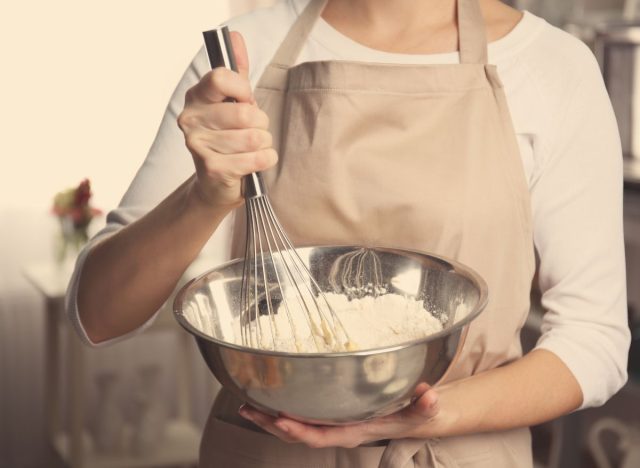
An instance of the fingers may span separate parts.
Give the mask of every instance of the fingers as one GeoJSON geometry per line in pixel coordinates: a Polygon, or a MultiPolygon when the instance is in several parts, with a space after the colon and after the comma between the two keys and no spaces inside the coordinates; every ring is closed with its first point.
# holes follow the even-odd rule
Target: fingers
{"type": "Polygon", "coordinates": [[[435,389],[429,387],[426,391],[409,406],[406,410],[409,414],[423,418],[429,419],[435,417],[439,411],[439,400],[438,395],[435,389]]]}
{"type": "Polygon", "coordinates": [[[419,398],[426,392],[431,388],[427,383],[423,382],[417,385],[414,391],[414,400],[419,398]]]}
{"type": "Polygon", "coordinates": [[[266,112],[256,106],[245,103],[222,103],[217,106],[218,112],[212,114],[211,119],[211,123],[221,129],[258,128],[267,130],[269,127],[269,118],[266,112]]]}
{"type": "Polygon", "coordinates": [[[214,130],[239,129],[252,128],[268,130],[269,126],[269,119],[267,114],[256,106],[245,103],[220,103],[213,106],[194,103],[187,107],[180,115],[178,119],[178,125],[184,131],[192,130],[199,127],[214,130]]]}
{"type": "Polygon", "coordinates": [[[199,158],[194,158],[198,170],[214,181],[232,184],[233,182],[250,173],[263,171],[275,165],[277,161],[277,154],[275,150],[271,148],[261,150],[247,153],[225,154],[221,154],[211,150],[204,144],[196,143],[192,143],[187,145],[192,152],[197,152],[199,158]]]}
{"type": "Polygon", "coordinates": [[[237,72],[231,70],[224,67],[218,67],[210,71],[193,87],[187,93],[187,104],[191,101],[201,101],[207,103],[218,103],[223,101],[228,98],[232,98],[239,102],[255,103],[250,83],[248,78],[249,64],[248,56],[245,44],[242,35],[237,32],[231,32],[231,36],[232,46],[235,57],[238,70],[237,72]]]}
{"type": "Polygon", "coordinates": [[[357,424],[342,426],[319,426],[306,424],[284,417],[274,418],[246,405],[241,409],[240,414],[274,435],[287,442],[298,442],[303,443],[312,448],[338,447],[353,448],[370,441],[393,438],[420,437],[426,424],[439,413],[438,396],[436,391],[426,384],[421,384],[416,389],[417,399],[408,407],[394,414],[357,424]]]}
{"type": "Polygon", "coordinates": [[[243,405],[239,410],[239,414],[273,435],[286,442],[291,443],[297,442],[296,440],[288,435],[286,431],[281,429],[275,424],[276,418],[256,410],[247,405],[243,405]]]}
{"type": "Polygon", "coordinates": [[[242,202],[241,179],[248,174],[265,170],[276,164],[277,158],[269,128],[269,117],[256,104],[248,77],[249,62],[243,37],[235,31],[231,35],[232,47],[235,55],[238,73],[220,66],[206,74],[197,84],[187,91],[185,98],[185,107],[178,117],[177,122],[185,137],[186,145],[192,155],[196,168],[196,177],[193,181],[195,193],[207,203],[227,208],[235,206],[242,202]],[[231,98],[236,102],[226,102],[231,98]]]}
{"type": "Polygon", "coordinates": [[[231,36],[232,46],[235,57],[238,70],[237,72],[231,70],[224,67],[219,67],[210,71],[193,87],[187,93],[187,103],[194,100],[209,103],[218,103],[223,101],[228,98],[232,98],[239,102],[255,103],[250,83],[248,78],[249,64],[248,56],[245,44],[242,35],[237,32],[231,32],[231,36]]]}
{"type": "Polygon", "coordinates": [[[278,429],[287,434],[287,438],[303,443],[312,448],[340,447],[349,448],[353,448],[359,446],[364,440],[362,429],[362,424],[357,424],[353,426],[317,426],[304,424],[294,420],[283,418],[279,418],[273,423],[278,429]]]}
{"type": "Polygon", "coordinates": [[[265,414],[247,405],[243,405],[239,411],[241,416],[253,422],[268,432],[288,443],[303,443],[312,448],[340,447],[355,448],[364,441],[360,434],[361,423],[353,426],[317,426],[306,424],[287,418],[275,418],[265,414]]]}
{"type": "Polygon", "coordinates": [[[225,154],[248,153],[271,148],[272,146],[272,138],[271,133],[265,130],[255,129],[242,129],[240,130],[224,130],[215,132],[199,131],[192,132],[190,136],[191,140],[198,140],[200,147],[209,149],[220,154],[225,154]]]}
{"type": "Polygon", "coordinates": [[[195,99],[207,103],[217,103],[221,102],[227,98],[232,98],[239,102],[245,102],[249,103],[253,102],[253,95],[250,83],[247,77],[226,68],[220,67],[210,71],[193,87],[187,93],[187,102],[195,99]]]}
{"type": "Polygon", "coordinates": [[[242,130],[229,130],[217,132],[211,136],[210,146],[215,149],[222,154],[247,153],[272,148],[272,138],[271,133],[265,130],[255,129],[244,129],[242,130]]]}
{"type": "Polygon", "coordinates": [[[269,122],[267,114],[253,105],[234,103],[221,103],[211,107],[216,109],[202,109],[206,106],[192,106],[185,109],[178,119],[178,124],[184,133],[186,145],[201,168],[206,166],[207,172],[215,174],[226,170],[227,176],[242,175],[252,172],[264,170],[274,165],[277,161],[277,154],[272,147],[273,141],[271,133],[267,130],[269,122]],[[233,154],[233,159],[219,157],[233,154]]]}

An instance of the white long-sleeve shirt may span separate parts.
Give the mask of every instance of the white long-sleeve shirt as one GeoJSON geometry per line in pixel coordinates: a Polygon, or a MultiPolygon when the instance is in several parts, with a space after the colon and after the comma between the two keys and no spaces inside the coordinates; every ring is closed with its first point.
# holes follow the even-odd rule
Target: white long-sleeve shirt
{"type": "MultiPolygon", "coordinates": [[[[528,12],[508,35],[489,44],[489,61],[497,66],[505,88],[531,196],[535,245],[539,260],[539,282],[545,311],[541,337],[537,345],[554,353],[567,365],[580,384],[584,397],[583,407],[601,405],[625,383],[627,356],[630,338],[627,322],[625,267],[622,221],[622,158],[615,118],[596,62],[590,50],[578,40],[528,12]]],[[[83,339],[91,344],[80,322],[76,301],[78,283],[86,254],[96,240],[143,216],[193,173],[194,167],[175,119],[184,107],[184,93],[210,69],[205,53],[201,48],[178,84],[169,104],[149,153],[118,208],[109,214],[106,227],[88,245],[79,257],[67,296],[68,313],[83,339]]],[[[251,82],[254,86],[288,30],[309,0],[283,0],[272,7],[256,11],[228,21],[230,28],[243,33],[249,54],[251,82]]],[[[320,60],[347,60],[394,63],[458,63],[459,54],[411,55],[380,52],[356,43],[319,18],[297,62],[320,60]]],[[[203,249],[211,265],[228,259],[232,224],[227,218],[203,249]]]]}

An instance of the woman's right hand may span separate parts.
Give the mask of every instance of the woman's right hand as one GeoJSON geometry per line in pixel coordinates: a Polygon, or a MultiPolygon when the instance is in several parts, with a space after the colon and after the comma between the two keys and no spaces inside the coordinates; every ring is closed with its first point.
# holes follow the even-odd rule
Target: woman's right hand
{"type": "Polygon", "coordinates": [[[277,163],[277,155],[272,146],[272,137],[269,131],[269,120],[267,114],[259,108],[255,102],[248,77],[248,58],[242,35],[232,31],[231,37],[239,73],[223,68],[217,68],[208,73],[194,86],[187,91],[184,109],[178,118],[178,124],[185,136],[185,142],[194,160],[197,175],[193,180],[194,190],[203,201],[212,206],[230,209],[242,204],[241,179],[247,174],[268,169],[277,163]],[[227,98],[233,98],[238,102],[223,102],[227,98]]]}

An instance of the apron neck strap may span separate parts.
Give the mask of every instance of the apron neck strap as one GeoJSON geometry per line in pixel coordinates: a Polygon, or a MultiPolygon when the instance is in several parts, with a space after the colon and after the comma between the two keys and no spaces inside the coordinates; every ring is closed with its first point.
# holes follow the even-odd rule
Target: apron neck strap
{"type": "MultiPolygon", "coordinates": [[[[460,62],[466,64],[486,64],[488,60],[485,26],[478,0],[457,0],[457,9],[460,62]]],[[[305,8],[291,28],[271,61],[272,65],[285,68],[293,66],[315,23],[329,0],[310,0],[305,8]]]]}
{"type": "Polygon", "coordinates": [[[293,66],[303,47],[315,23],[320,16],[326,5],[329,0],[310,0],[305,8],[288,32],[273,58],[271,64],[286,68],[293,66]]]}
{"type": "Polygon", "coordinates": [[[485,22],[480,7],[479,0],[457,0],[458,33],[459,41],[460,63],[467,64],[487,64],[488,60],[487,39],[485,27],[485,22]]]}

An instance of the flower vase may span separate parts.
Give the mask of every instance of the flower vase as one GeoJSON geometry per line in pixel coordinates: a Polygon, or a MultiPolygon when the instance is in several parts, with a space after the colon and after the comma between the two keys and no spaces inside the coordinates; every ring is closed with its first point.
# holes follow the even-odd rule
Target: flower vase
{"type": "Polygon", "coordinates": [[[65,190],[56,194],[53,201],[52,212],[59,220],[60,232],[55,250],[55,259],[59,268],[67,269],[88,239],[88,227],[95,216],[101,214],[100,210],[91,206],[90,201],[92,196],[90,183],[88,179],[84,179],[77,187],[65,190]]]}
{"type": "Polygon", "coordinates": [[[88,240],[87,226],[77,226],[74,221],[70,216],[62,216],[58,218],[60,227],[56,243],[55,254],[55,259],[56,263],[59,267],[63,267],[70,263],[74,262],[81,249],[88,240]]]}

